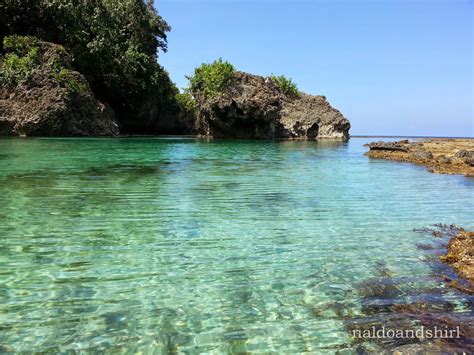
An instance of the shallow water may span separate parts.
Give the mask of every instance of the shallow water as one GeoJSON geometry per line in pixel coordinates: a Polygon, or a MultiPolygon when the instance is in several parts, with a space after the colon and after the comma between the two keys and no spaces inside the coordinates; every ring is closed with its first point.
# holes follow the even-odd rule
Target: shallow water
{"type": "MultiPolygon", "coordinates": [[[[261,352],[296,353],[306,351],[321,353],[355,349],[341,315],[329,306],[344,303],[344,312],[357,316],[361,311],[358,286],[377,275],[381,265],[395,277],[410,278],[413,290],[431,283],[434,289],[446,287],[432,278],[425,252],[416,248],[416,244],[429,243],[432,237],[412,230],[440,222],[474,228],[474,178],[431,174],[422,167],[398,162],[370,160],[363,155],[368,139],[354,138],[349,143],[280,141],[208,141],[190,139],[140,138],[132,139],[0,139],[0,350],[23,351],[142,351],[198,353],[261,352]]],[[[464,312],[462,301],[455,311],[464,312]]],[[[455,292],[446,295],[456,301],[455,292]]]]}

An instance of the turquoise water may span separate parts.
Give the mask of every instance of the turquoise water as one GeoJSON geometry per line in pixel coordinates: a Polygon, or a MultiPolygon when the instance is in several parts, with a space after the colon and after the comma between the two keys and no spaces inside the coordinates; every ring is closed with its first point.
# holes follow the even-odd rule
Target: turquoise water
{"type": "MultiPolygon", "coordinates": [[[[413,277],[420,283],[429,283],[431,270],[416,244],[429,242],[430,237],[412,231],[439,222],[474,228],[474,179],[457,176],[431,174],[423,168],[409,164],[369,159],[363,156],[365,139],[353,139],[348,143],[281,141],[206,141],[190,139],[137,138],[129,139],[0,139],[0,351],[111,351],[157,353],[209,353],[270,352],[281,353],[353,351],[353,345],[340,315],[335,314],[329,306],[336,302],[346,305],[345,311],[353,315],[360,313],[358,284],[375,276],[381,262],[394,276],[413,277]]],[[[432,280],[434,287],[444,287],[432,280]]]]}

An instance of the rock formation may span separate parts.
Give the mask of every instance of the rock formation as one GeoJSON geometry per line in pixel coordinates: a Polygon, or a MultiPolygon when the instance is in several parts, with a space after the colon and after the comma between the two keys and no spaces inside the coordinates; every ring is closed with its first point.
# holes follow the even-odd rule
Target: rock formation
{"type": "Polygon", "coordinates": [[[267,139],[277,138],[310,139],[322,138],[345,139],[349,138],[350,123],[341,113],[330,105],[324,96],[313,96],[301,92],[295,96],[289,96],[284,94],[271,79],[236,71],[232,84],[219,95],[212,97],[205,97],[197,93],[192,93],[196,99],[197,112],[196,129],[198,134],[217,137],[267,139]]]}
{"type": "Polygon", "coordinates": [[[459,276],[467,280],[470,284],[472,293],[474,293],[474,232],[471,232],[461,229],[459,233],[450,240],[447,247],[447,254],[441,257],[442,261],[450,265],[458,272],[459,276]]]}
{"type": "Polygon", "coordinates": [[[451,174],[462,174],[468,176],[474,176],[474,141],[471,139],[443,139],[427,139],[411,142],[408,140],[403,140],[396,142],[373,142],[365,145],[371,149],[364,154],[371,158],[395,160],[409,162],[426,166],[433,172],[451,174]]]}
{"type": "Polygon", "coordinates": [[[366,145],[366,146],[370,148],[371,151],[375,150],[386,151],[395,151],[408,152],[408,147],[404,146],[408,143],[408,140],[402,140],[404,141],[394,142],[386,142],[380,141],[376,142],[372,142],[366,145]]]}
{"type": "Polygon", "coordinates": [[[37,64],[32,68],[29,76],[14,85],[7,85],[3,79],[0,89],[0,135],[49,136],[114,136],[118,134],[118,126],[114,119],[114,114],[112,110],[96,100],[85,77],[73,69],[71,65],[71,59],[61,46],[50,43],[39,41],[35,42],[38,56],[35,60],[37,64]]]}

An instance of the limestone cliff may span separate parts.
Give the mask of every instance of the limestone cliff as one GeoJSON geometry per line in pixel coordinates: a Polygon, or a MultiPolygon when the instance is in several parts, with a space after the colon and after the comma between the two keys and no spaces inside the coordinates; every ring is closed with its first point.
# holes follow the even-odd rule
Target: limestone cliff
{"type": "Polygon", "coordinates": [[[285,95],[271,79],[242,72],[236,72],[232,83],[221,94],[211,98],[202,96],[198,93],[193,93],[197,107],[196,130],[198,134],[217,137],[268,139],[276,138],[313,139],[327,138],[334,139],[349,139],[350,123],[341,113],[330,105],[324,96],[313,96],[301,92],[297,95],[291,96],[285,95]]]}
{"type": "Polygon", "coordinates": [[[34,38],[25,38],[17,47],[13,49],[10,57],[6,55],[2,59],[0,75],[0,135],[51,136],[114,136],[118,134],[118,126],[114,119],[114,114],[112,110],[96,100],[85,77],[73,69],[71,65],[71,58],[62,47],[51,43],[38,41],[34,38]]]}

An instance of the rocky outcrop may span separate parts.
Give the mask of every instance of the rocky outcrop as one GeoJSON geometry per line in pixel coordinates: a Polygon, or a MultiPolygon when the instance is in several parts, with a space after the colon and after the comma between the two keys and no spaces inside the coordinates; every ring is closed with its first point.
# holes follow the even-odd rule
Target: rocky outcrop
{"type": "Polygon", "coordinates": [[[474,140],[470,139],[426,139],[415,141],[403,140],[396,142],[373,142],[365,145],[370,149],[366,154],[368,157],[373,158],[395,160],[409,162],[426,166],[433,172],[451,174],[461,174],[474,177],[474,140]]]}
{"type": "Polygon", "coordinates": [[[295,96],[289,96],[284,94],[271,79],[242,72],[235,72],[233,83],[222,93],[214,97],[205,97],[197,93],[192,93],[196,100],[196,133],[207,136],[222,137],[264,139],[281,138],[304,139],[330,138],[337,139],[345,139],[349,138],[350,123],[341,113],[330,105],[324,96],[313,96],[301,92],[295,96]]]}
{"type": "Polygon", "coordinates": [[[452,266],[458,273],[460,277],[465,279],[470,283],[472,291],[474,292],[474,232],[471,232],[461,229],[459,233],[450,240],[447,247],[447,254],[441,257],[442,261],[452,266]]]}
{"type": "Polygon", "coordinates": [[[34,43],[36,49],[35,66],[31,68],[28,76],[13,85],[2,84],[0,91],[0,135],[49,136],[114,136],[118,134],[118,126],[114,119],[114,114],[112,110],[95,99],[87,81],[83,75],[72,69],[71,59],[61,46],[49,43],[38,41],[34,43]]]}
{"type": "Polygon", "coordinates": [[[392,151],[398,151],[407,152],[408,148],[404,145],[409,142],[407,141],[393,142],[387,142],[379,141],[377,142],[373,142],[366,145],[366,146],[370,148],[370,150],[392,151]]]}

